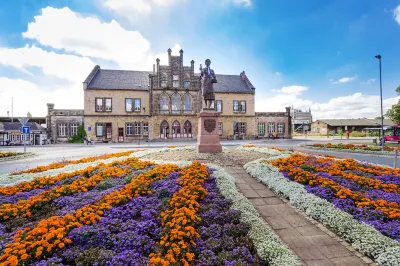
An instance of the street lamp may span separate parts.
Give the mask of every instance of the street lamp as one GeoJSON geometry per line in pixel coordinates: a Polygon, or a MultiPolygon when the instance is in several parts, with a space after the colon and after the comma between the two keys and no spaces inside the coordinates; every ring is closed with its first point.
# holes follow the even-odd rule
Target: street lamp
{"type": "Polygon", "coordinates": [[[382,139],[381,143],[382,149],[383,152],[384,150],[384,128],[383,122],[384,124],[383,117],[383,108],[382,91],[382,79],[381,62],[381,55],[376,55],[375,58],[377,58],[379,61],[380,80],[380,92],[381,110],[381,125],[382,139]]]}

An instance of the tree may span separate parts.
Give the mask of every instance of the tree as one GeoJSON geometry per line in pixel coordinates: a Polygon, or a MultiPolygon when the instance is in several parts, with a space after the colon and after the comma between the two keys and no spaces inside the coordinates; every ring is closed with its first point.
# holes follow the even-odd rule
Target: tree
{"type": "Polygon", "coordinates": [[[29,111],[27,114],[27,117],[31,118],[32,116],[32,115],[29,111]]]}
{"type": "MultiPolygon", "coordinates": [[[[392,121],[396,123],[400,123],[400,99],[397,104],[391,106],[393,107],[387,111],[386,116],[387,117],[392,120],[392,121]]],[[[395,90],[398,95],[400,95],[400,86],[398,86],[395,90]]]]}
{"type": "Polygon", "coordinates": [[[71,137],[69,140],[70,143],[83,143],[83,138],[86,137],[86,132],[84,128],[84,125],[79,125],[77,129],[77,135],[71,137]]]}

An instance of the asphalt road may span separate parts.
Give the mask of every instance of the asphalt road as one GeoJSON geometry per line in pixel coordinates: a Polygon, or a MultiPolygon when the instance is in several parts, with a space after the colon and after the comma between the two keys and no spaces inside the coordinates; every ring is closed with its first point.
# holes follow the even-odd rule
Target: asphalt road
{"type": "MultiPolygon", "coordinates": [[[[0,174],[8,173],[12,171],[28,169],[40,165],[46,165],[52,162],[68,159],[77,159],[90,156],[124,151],[132,149],[157,148],[171,146],[194,145],[195,141],[180,141],[176,142],[142,142],[139,146],[137,143],[107,144],[84,145],[82,144],[66,144],[28,147],[26,151],[34,152],[38,156],[17,160],[0,162],[0,174]]],[[[299,146],[306,143],[310,144],[323,142],[319,139],[313,140],[296,138],[291,140],[267,140],[245,141],[221,141],[222,145],[228,148],[234,148],[240,145],[251,143],[263,146],[274,146],[289,149],[289,148],[321,154],[329,154],[343,158],[347,157],[369,162],[391,166],[394,164],[394,156],[386,155],[358,154],[345,152],[327,151],[320,151],[301,147],[299,146]]],[[[0,146],[0,151],[23,151],[23,147],[4,147],[0,146]]],[[[352,142],[352,140],[346,140],[347,143],[352,142]]],[[[359,140],[354,140],[354,142],[359,142],[359,140]]]]}

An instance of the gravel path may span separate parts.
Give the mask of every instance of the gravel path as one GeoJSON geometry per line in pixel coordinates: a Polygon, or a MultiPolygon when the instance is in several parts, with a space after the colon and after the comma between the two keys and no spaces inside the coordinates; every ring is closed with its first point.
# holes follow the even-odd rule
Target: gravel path
{"type": "Polygon", "coordinates": [[[210,153],[200,153],[200,154],[195,151],[171,151],[159,153],[155,153],[144,156],[143,159],[159,160],[188,161],[192,161],[197,160],[210,162],[219,165],[223,167],[240,166],[241,167],[248,162],[253,161],[257,159],[271,157],[265,153],[242,151],[244,150],[225,150],[221,153],[214,154],[210,153]]]}

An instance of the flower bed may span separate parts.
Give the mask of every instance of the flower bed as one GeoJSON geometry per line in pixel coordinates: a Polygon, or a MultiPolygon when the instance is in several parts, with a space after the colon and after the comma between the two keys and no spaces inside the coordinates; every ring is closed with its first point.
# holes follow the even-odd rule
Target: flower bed
{"type": "Polygon", "coordinates": [[[262,221],[257,212],[249,201],[237,192],[231,176],[215,165],[212,170],[203,164],[186,162],[178,163],[181,167],[163,162],[156,166],[136,158],[147,154],[144,152],[133,157],[106,164],[102,164],[72,173],[57,175],[54,181],[50,177],[40,178],[13,186],[1,188],[0,203],[0,265],[60,265],[64,264],[83,265],[262,265],[300,265],[299,261],[262,221]]]}
{"type": "Polygon", "coordinates": [[[2,158],[11,157],[20,156],[24,154],[25,153],[17,152],[0,152],[0,159],[2,158]]]}
{"type": "Polygon", "coordinates": [[[399,170],[363,163],[350,159],[336,159],[296,153],[291,155],[282,155],[264,160],[258,160],[245,165],[245,169],[252,175],[281,195],[288,198],[294,206],[304,211],[313,218],[323,223],[324,225],[350,243],[363,254],[375,259],[379,265],[398,265],[400,261],[400,222],[399,210],[400,198],[399,193],[400,177],[399,170]]]}
{"type": "MultiPolygon", "coordinates": [[[[307,145],[305,146],[309,148],[320,149],[327,149],[338,150],[338,151],[342,150],[358,152],[367,152],[378,153],[382,153],[382,149],[381,146],[375,146],[363,144],[345,144],[341,143],[337,144],[328,143],[326,144],[317,144],[307,145]]],[[[391,153],[399,148],[396,147],[384,146],[384,153],[391,153]]]]}
{"type": "MultiPolygon", "coordinates": [[[[127,152],[122,152],[118,153],[106,154],[98,156],[94,156],[80,159],[76,160],[64,160],[60,162],[55,162],[45,166],[39,166],[22,171],[17,172],[13,172],[9,175],[18,175],[26,173],[36,173],[45,171],[53,169],[57,169],[65,167],[67,165],[85,163],[92,162],[100,160],[105,160],[111,158],[116,158],[124,156],[128,156],[133,153],[133,151],[129,151],[127,152]]],[[[0,157],[1,159],[1,154],[0,157]]]]}
{"type": "Polygon", "coordinates": [[[268,147],[258,146],[251,144],[247,144],[249,145],[244,145],[237,148],[237,150],[253,151],[263,153],[270,155],[291,154],[290,153],[294,152],[292,151],[274,147],[268,147]]]}

